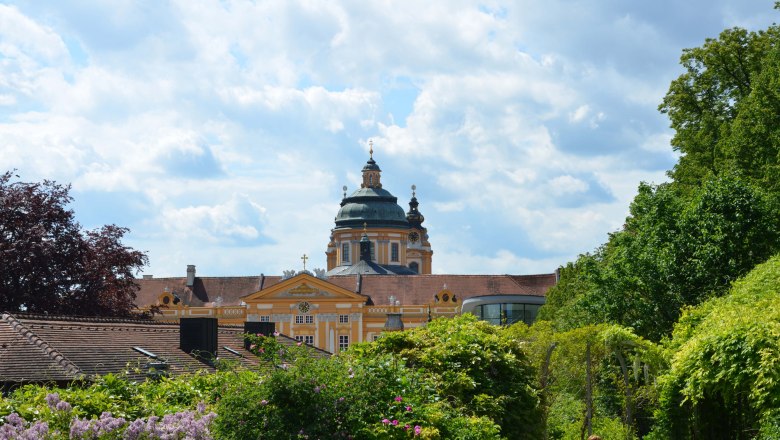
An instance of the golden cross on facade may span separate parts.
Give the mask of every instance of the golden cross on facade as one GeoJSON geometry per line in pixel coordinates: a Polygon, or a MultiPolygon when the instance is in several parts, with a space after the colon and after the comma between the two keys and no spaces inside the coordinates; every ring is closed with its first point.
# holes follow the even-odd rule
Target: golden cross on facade
{"type": "Polygon", "coordinates": [[[373,157],[373,140],[369,140],[370,152],[370,159],[374,158],[373,157]]]}
{"type": "Polygon", "coordinates": [[[305,272],[306,268],[306,262],[309,258],[306,254],[302,254],[304,255],[300,258],[303,260],[303,269],[305,272]]]}

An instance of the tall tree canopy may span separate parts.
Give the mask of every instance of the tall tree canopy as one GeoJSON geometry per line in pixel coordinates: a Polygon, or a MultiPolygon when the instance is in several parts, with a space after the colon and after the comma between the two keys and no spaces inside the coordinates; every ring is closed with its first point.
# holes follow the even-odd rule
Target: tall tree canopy
{"type": "Polygon", "coordinates": [[[708,39],[702,47],[685,50],[681,58],[685,73],[673,81],[659,109],[668,115],[675,133],[671,145],[683,155],[670,174],[679,185],[697,186],[709,175],[729,170],[737,170],[752,181],[773,191],[780,190],[780,69],[780,28],[774,25],[763,31],[751,32],[738,28],[724,30],[718,39],[708,39]]]}
{"type": "Polygon", "coordinates": [[[0,176],[0,310],[67,314],[120,316],[129,314],[133,308],[137,286],[133,283],[134,275],[148,262],[145,254],[123,245],[120,241],[128,229],[110,225],[92,231],[83,231],[74,218],[74,212],[66,207],[72,199],[69,194],[70,187],[51,182],[31,183],[12,181],[13,173],[7,172],[0,176]]]}
{"type": "Polygon", "coordinates": [[[592,254],[582,256],[562,271],[561,281],[550,293],[540,317],[554,320],[560,328],[571,328],[588,323],[611,322],[633,327],[640,335],[656,340],[669,333],[683,306],[697,304],[710,297],[724,294],[733,281],[780,249],[780,27],[773,25],[766,30],[753,32],[738,28],[724,30],[717,39],[708,39],[701,47],[684,50],[680,60],[685,72],[673,81],[659,109],[668,115],[675,133],[671,145],[682,154],[670,175],[673,181],[657,186],[641,184],[623,229],[610,235],[609,241],[592,254]]]}
{"type": "Polygon", "coordinates": [[[562,271],[561,282],[550,291],[547,304],[542,311],[542,318],[555,320],[564,329],[603,322],[611,322],[632,327],[641,335],[656,340],[669,333],[683,306],[696,304],[710,297],[724,295],[732,282],[780,250],[780,230],[776,215],[763,191],[747,184],[736,176],[730,174],[711,178],[687,196],[682,196],[671,183],[654,186],[642,184],[631,206],[631,214],[622,230],[611,235],[610,240],[593,255],[585,255],[562,271]]]}

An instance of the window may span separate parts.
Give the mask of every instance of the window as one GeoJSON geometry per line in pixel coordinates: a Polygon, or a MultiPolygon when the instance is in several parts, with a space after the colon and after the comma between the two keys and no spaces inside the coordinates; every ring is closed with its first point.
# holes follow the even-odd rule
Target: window
{"type": "Polygon", "coordinates": [[[311,315],[296,315],[295,318],[295,323],[298,324],[312,324],[313,322],[313,316],[311,315]]]}
{"type": "Polygon", "coordinates": [[[339,323],[349,323],[349,315],[339,315],[339,323]]]}
{"type": "Polygon", "coordinates": [[[270,322],[270,316],[268,315],[261,315],[260,318],[260,322],[270,322]]]}
{"type": "Polygon", "coordinates": [[[375,244],[374,242],[370,242],[369,249],[370,247],[370,257],[371,261],[376,261],[375,248],[375,244]]]}
{"type": "Polygon", "coordinates": [[[349,336],[347,335],[340,335],[339,338],[339,351],[341,351],[346,350],[349,346],[349,336]]]}
{"type": "Polygon", "coordinates": [[[350,262],[350,244],[348,243],[342,243],[342,262],[350,262]]]}
{"type": "Polygon", "coordinates": [[[419,266],[417,262],[413,262],[409,264],[409,268],[416,273],[419,273],[419,266]]]}
{"type": "Polygon", "coordinates": [[[295,340],[299,342],[302,342],[308,345],[313,345],[314,343],[314,336],[312,335],[295,335],[295,340]]]}
{"type": "Polygon", "coordinates": [[[392,243],[391,246],[391,261],[396,262],[400,261],[399,260],[399,244],[397,243],[392,243]]]}

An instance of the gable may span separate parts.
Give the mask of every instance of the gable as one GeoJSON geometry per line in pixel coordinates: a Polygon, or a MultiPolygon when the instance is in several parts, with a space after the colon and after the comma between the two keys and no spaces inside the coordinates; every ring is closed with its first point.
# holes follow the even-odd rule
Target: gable
{"type": "Polygon", "coordinates": [[[333,300],[366,303],[366,297],[329,282],[304,273],[301,273],[293,277],[282,281],[270,287],[248,295],[242,298],[245,303],[253,303],[271,300],[290,300],[295,301],[304,299],[311,300],[333,300]]]}

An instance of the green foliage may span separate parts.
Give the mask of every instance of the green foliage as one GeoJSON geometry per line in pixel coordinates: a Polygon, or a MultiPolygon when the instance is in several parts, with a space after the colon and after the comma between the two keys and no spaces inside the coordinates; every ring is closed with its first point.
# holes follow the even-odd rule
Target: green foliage
{"type": "Polygon", "coordinates": [[[583,256],[562,271],[560,284],[551,289],[549,311],[547,304],[542,308],[541,319],[551,319],[560,330],[601,322],[611,322],[634,328],[638,334],[657,340],[669,333],[683,306],[697,304],[710,297],[724,294],[733,281],[780,249],[780,232],[776,214],[763,191],[751,186],[736,175],[725,174],[705,181],[702,187],[684,195],[672,183],[653,186],[642,184],[631,206],[631,214],[622,230],[610,236],[610,241],[595,254],[583,256]]]}
{"type": "Polygon", "coordinates": [[[629,438],[634,432],[641,434],[650,430],[644,419],[651,414],[657,402],[654,379],[665,367],[664,355],[655,344],[636,335],[629,328],[603,324],[581,327],[561,332],[555,330],[550,322],[540,321],[529,327],[519,323],[506,330],[514,337],[525,342],[524,347],[534,368],[538,373],[537,379],[541,393],[546,439],[570,439],[579,438],[586,428],[585,411],[586,406],[587,354],[589,345],[593,409],[592,430],[606,438],[629,438]],[[619,360],[619,356],[626,360],[624,371],[619,360]],[[627,421],[627,407],[630,411],[632,422],[627,421]]]}
{"type": "Polygon", "coordinates": [[[668,114],[675,134],[671,144],[683,155],[671,174],[675,181],[687,187],[695,188],[709,176],[735,169],[775,192],[777,188],[778,146],[778,107],[776,82],[778,77],[777,51],[780,40],[780,29],[774,25],[763,31],[751,32],[738,28],[724,30],[717,39],[707,39],[702,47],[684,50],[680,61],[686,71],[672,83],[659,109],[668,114]]]}
{"type": "Polygon", "coordinates": [[[464,415],[464,408],[454,406],[439,396],[420,371],[410,368],[389,353],[363,357],[368,348],[368,344],[354,347],[354,355],[340,356],[329,359],[299,357],[285,369],[279,369],[263,376],[248,372],[237,373],[235,379],[227,384],[217,406],[218,418],[215,422],[215,432],[218,437],[227,439],[240,438],[338,438],[385,439],[418,437],[432,439],[499,439],[499,429],[490,418],[464,415]]]}
{"type": "Polygon", "coordinates": [[[352,354],[356,360],[363,360],[387,354],[391,354],[422,376],[421,380],[439,396],[445,396],[451,405],[477,417],[487,417],[495,421],[501,428],[502,435],[511,438],[533,437],[540,433],[538,398],[534,385],[534,373],[522,348],[521,342],[503,328],[480,321],[469,314],[454,318],[433,320],[425,327],[385,335],[373,344],[361,347],[352,354]]]}
{"type": "Polygon", "coordinates": [[[661,380],[661,404],[657,413],[658,425],[656,431],[668,437],[679,438],[753,438],[759,435],[770,438],[778,427],[778,408],[780,408],[780,298],[777,293],[780,282],[780,254],[755,268],[747,277],[735,283],[729,295],[710,300],[697,307],[687,309],[675,328],[672,340],[667,344],[672,361],[670,370],[661,380]]]}
{"type": "Polygon", "coordinates": [[[223,372],[212,374],[202,372],[138,383],[117,375],[108,375],[96,378],[92,384],[75,383],[68,388],[57,388],[38,385],[26,385],[16,389],[5,398],[0,399],[0,419],[14,411],[28,421],[39,420],[50,421],[51,414],[46,403],[46,396],[52,393],[57,393],[61,399],[71,404],[73,417],[98,418],[104,412],[110,412],[116,417],[120,417],[130,420],[142,417],[157,416],[194,409],[199,402],[211,403],[215,402],[226,382],[231,380],[229,373],[223,372]]]}

